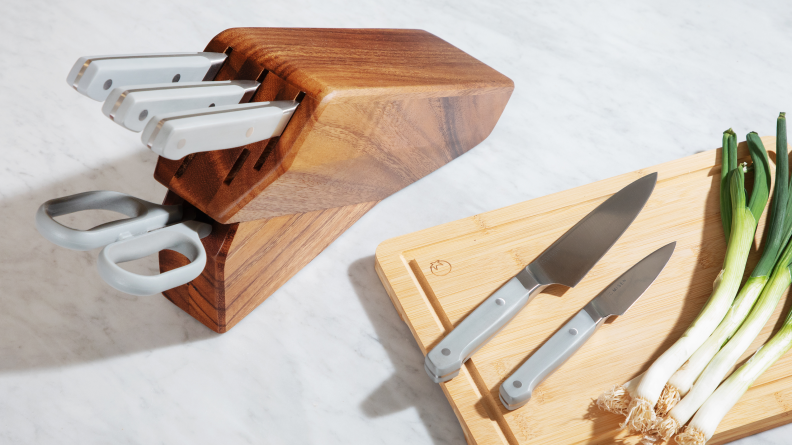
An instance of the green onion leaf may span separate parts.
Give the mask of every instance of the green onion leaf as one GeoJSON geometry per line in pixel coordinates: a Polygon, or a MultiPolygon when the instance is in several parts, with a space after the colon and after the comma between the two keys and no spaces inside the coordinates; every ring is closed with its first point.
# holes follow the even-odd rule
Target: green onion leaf
{"type": "Polygon", "coordinates": [[[748,206],[756,221],[760,219],[768,200],[771,181],[769,166],[769,158],[761,140],[756,132],[752,132],[747,135],[747,139],[750,155],[752,159],[754,168],[754,184],[748,206]]]}
{"type": "MultiPolygon", "coordinates": [[[[792,232],[791,218],[787,216],[790,209],[789,190],[789,175],[788,158],[786,154],[786,127],[783,112],[777,121],[777,134],[775,187],[773,191],[773,199],[768,220],[768,228],[769,232],[761,258],[751,274],[752,277],[764,276],[769,275],[780,256],[782,247],[787,243],[792,232]],[[783,140],[783,143],[778,142],[783,140]]],[[[755,132],[748,135],[749,139],[759,140],[755,132]]]]}
{"type": "Polygon", "coordinates": [[[732,217],[731,200],[729,189],[730,182],[729,177],[730,172],[736,168],[736,135],[731,128],[723,132],[721,173],[720,196],[720,202],[722,223],[726,240],[728,240],[730,235],[731,221],[732,217]],[[732,159],[734,165],[732,168],[732,159]],[[734,139],[734,144],[731,143],[734,139]]]}

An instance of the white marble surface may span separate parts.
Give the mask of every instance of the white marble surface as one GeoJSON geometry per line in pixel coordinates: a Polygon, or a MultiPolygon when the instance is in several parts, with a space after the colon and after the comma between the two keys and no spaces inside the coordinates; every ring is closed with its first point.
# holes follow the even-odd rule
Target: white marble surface
{"type": "MultiPolygon", "coordinates": [[[[750,2],[434,1],[367,2],[354,0],[109,2],[76,0],[68,2],[6,2],[0,10],[0,123],[0,228],[0,444],[211,444],[464,443],[462,432],[442,392],[424,373],[421,353],[395,311],[373,270],[374,247],[388,238],[717,147],[721,131],[732,125],[742,137],[750,130],[773,135],[776,113],[790,107],[790,16],[792,5],[784,1],[750,2]],[[408,27],[430,30],[515,80],[515,92],[492,136],[469,153],[381,203],[227,335],[214,334],[161,297],[134,297],[116,292],[100,280],[95,268],[95,252],[79,253],[58,248],[42,239],[32,227],[34,210],[46,199],[93,189],[119,190],[158,202],[165,190],[151,178],[156,156],[142,147],[137,136],[107,121],[99,104],[77,94],[64,81],[70,66],[80,55],[199,50],[220,30],[239,26],[344,27],[408,27]]],[[[741,444],[788,444],[792,426],[744,439],[741,444]]],[[[153,259],[137,266],[154,271],[153,259]]]]}

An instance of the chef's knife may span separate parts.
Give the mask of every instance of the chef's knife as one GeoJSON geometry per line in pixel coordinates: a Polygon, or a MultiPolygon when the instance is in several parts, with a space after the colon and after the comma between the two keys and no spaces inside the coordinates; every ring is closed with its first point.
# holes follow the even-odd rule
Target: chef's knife
{"type": "Polygon", "coordinates": [[[278,136],[282,133],[299,103],[295,101],[273,101],[212,107],[196,110],[175,112],[156,116],[149,121],[142,133],[141,139],[145,145],[161,156],[175,160],[193,153],[234,148],[278,136]]]}
{"type": "Polygon", "coordinates": [[[172,82],[188,82],[213,80],[227,57],[224,53],[199,52],[197,53],[170,53],[123,55],[91,56],[78,58],[67,78],[67,82],[80,93],[98,101],[103,101],[114,87],[172,82]]]}
{"type": "Polygon", "coordinates": [[[245,103],[251,99],[259,86],[259,82],[247,80],[235,80],[231,81],[210,81],[137,85],[116,88],[108,95],[102,108],[102,112],[116,123],[130,130],[137,132],[141,131],[153,116],[182,111],[245,103]]]}
{"type": "Polygon", "coordinates": [[[645,205],[655,186],[657,174],[653,173],[631,183],[605,201],[569,230],[531,263],[484,301],[429,352],[425,359],[425,370],[436,383],[447,381],[456,376],[464,362],[495,335],[537,294],[550,284],[562,284],[573,288],[622,235],[645,205]]]}
{"type": "Polygon", "coordinates": [[[676,243],[672,242],[650,254],[624,273],[593,299],[534,353],[529,359],[502,384],[499,391],[501,401],[506,408],[513,410],[525,405],[530,399],[533,391],[541,382],[559,367],[587,341],[598,327],[610,317],[623,315],[645,292],[660,274],[671,257],[676,243]]]}

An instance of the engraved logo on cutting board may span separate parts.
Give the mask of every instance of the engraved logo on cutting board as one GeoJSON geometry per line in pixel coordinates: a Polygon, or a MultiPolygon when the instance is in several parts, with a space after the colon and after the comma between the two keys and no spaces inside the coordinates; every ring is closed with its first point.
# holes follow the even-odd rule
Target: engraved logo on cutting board
{"type": "Polygon", "coordinates": [[[451,264],[446,261],[442,260],[437,260],[430,263],[429,269],[432,274],[438,276],[442,276],[446,275],[451,272],[451,264]]]}

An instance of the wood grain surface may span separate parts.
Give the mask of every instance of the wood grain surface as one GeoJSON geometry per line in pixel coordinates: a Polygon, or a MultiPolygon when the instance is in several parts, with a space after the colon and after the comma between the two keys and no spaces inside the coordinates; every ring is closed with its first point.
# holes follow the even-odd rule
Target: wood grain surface
{"type": "MultiPolygon", "coordinates": [[[[212,233],[201,241],[207,253],[207,264],[202,274],[190,283],[165,291],[163,295],[186,312],[216,332],[224,333],[240,321],[294,275],[378,202],[369,202],[331,209],[239,223],[221,224],[200,213],[197,219],[213,225],[212,233]]],[[[159,253],[160,272],[165,272],[184,265],[188,262],[187,258],[174,251],[164,250],[159,253]]],[[[183,203],[190,208],[179,196],[169,191],[164,203],[169,204],[183,203]]]]}
{"type": "Polygon", "coordinates": [[[221,224],[284,216],[378,201],[433,171],[477,145],[491,133],[513,90],[513,82],[498,72],[432,34],[419,30],[377,29],[320,29],[236,28],[222,32],[211,41],[205,50],[230,54],[216,80],[253,79],[264,82],[252,101],[299,100],[300,104],[281,137],[238,148],[191,155],[177,162],[160,158],[154,178],[221,224]]]}
{"type": "MultiPolygon", "coordinates": [[[[441,385],[471,444],[636,444],[639,438],[626,436],[618,427],[621,417],[597,410],[593,400],[612,385],[625,382],[641,373],[680,336],[708,299],[723,259],[726,245],[720,221],[718,192],[720,153],[718,149],[449,223],[383,242],[376,251],[376,269],[401,318],[407,323],[424,354],[488,296],[605,199],[634,180],[655,171],[659,174],[658,184],[650,200],[630,228],[575,289],[554,285],[536,297],[511,323],[464,365],[459,376],[441,385]],[[510,412],[498,401],[498,386],[558,329],[614,279],[646,255],[672,241],[677,241],[676,251],[657,281],[626,314],[605,325],[566,363],[537,388],[529,404],[510,412]]],[[[709,444],[721,444],[792,421],[792,354],[788,354],[767,370],[724,419],[709,444]]],[[[740,361],[747,359],[779,326],[792,303],[785,295],[768,324],[740,361]]],[[[747,274],[756,262],[764,228],[764,215],[760,222],[747,274]]],[[[767,136],[763,140],[774,161],[775,139],[767,136]]],[[[750,160],[744,143],[738,147],[740,159],[750,160]]]]}

